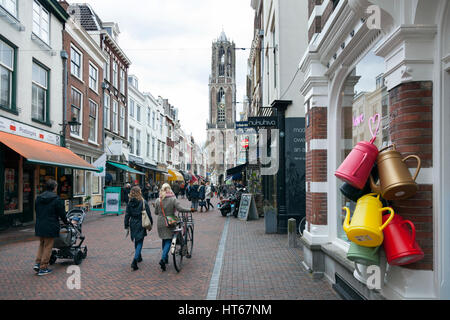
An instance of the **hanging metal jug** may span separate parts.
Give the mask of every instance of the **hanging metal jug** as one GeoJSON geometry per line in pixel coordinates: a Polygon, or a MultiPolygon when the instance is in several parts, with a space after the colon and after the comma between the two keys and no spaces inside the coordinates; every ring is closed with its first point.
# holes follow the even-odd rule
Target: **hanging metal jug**
{"type": "Polygon", "coordinates": [[[391,145],[381,150],[377,157],[377,161],[379,176],[379,185],[375,183],[374,179],[370,175],[370,183],[372,191],[381,194],[382,197],[387,200],[400,200],[409,198],[417,192],[418,188],[417,184],[415,181],[420,170],[421,165],[421,161],[419,157],[415,155],[410,155],[402,159],[401,154],[395,150],[395,145],[391,145]],[[415,158],[418,162],[415,174],[412,176],[404,161],[410,158],[415,158]],[[388,150],[391,146],[393,150],[388,150]]]}

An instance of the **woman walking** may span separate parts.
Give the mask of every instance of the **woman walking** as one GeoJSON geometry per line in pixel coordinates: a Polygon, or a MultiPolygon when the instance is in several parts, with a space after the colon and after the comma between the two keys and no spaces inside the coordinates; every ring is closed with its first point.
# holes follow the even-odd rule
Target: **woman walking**
{"type": "Polygon", "coordinates": [[[165,183],[162,187],[160,191],[159,199],[155,200],[155,215],[158,215],[157,224],[158,234],[162,241],[162,254],[161,259],[159,263],[163,272],[166,270],[166,265],[168,262],[168,255],[171,245],[171,241],[175,227],[168,227],[167,222],[165,217],[170,216],[175,216],[176,211],[181,212],[189,212],[194,210],[190,208],[185,208],[181,206],[175,195],[171,189],[169,184],[165,183]]]}
{"type": "Polygon", "coordinates": [[[191,208],[197,210],[198,208],[200,196],[200,189],[197,181],[195,181],[189,189],[189,201],[191,201],[191,208]]]}
{"type": "Polygon", "coordinates": [[[153,220],[151,214],[150,208],[147,202],[143,197],[139,186],[134,186],[131,190],[129,196],[129,202],[126,209],[126,213],[124,223],[126,229],[130,228],[130,237],[133,242],[134,240],[135,250],[135,254],[131,266],[134,271],[138,269],[137,263],[142,261],[141,252],[145,236],[147,236],[147,232],[145,228],[142,227],[142,211],[145,210],[152,224],[153,224],[153,220]]]}
{"type": "Polygon", "coordinates": [[[210,184],[210,182],[207,182],[206,185],[206,192],[205,190],[206,196],[206,204],[207,206],[206,211],[209,211],[210,207],[215,207],[210,203],[211,199],[214,195],[213,187],[210,184]]]}

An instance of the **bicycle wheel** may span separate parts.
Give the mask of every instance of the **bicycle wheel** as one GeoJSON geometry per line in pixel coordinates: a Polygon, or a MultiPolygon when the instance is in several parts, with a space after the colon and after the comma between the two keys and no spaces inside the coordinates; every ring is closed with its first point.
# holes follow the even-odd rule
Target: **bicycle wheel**
{"type": "Polygon", "coordinates": [[[187,228],[185,236],[185,243],[187,248],[186,257],[187,258],[191,258],[192,256],[193,249],[194,235],[194,231],[192,226],[190,224],[187,228]]]}
{"type": "Polygon", "coordinates": [[[180,272],[182,267],[183,254],[184,246],[184,241],[182,236],[180,232],[177,235],[175,246],[173,253],[172,252],[173,258],[174,266],[177,272],[180,272]]]}

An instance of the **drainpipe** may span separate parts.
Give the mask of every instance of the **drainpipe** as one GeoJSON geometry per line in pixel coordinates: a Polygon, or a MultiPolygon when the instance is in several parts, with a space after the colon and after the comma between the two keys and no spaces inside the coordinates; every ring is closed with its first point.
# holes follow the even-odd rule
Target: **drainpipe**
{"type": "Polygon", "coordinates": [[[61,57],[63,61],[63,136],[63,140],[61,144],[61,146],[65,147],[66,145],[66,135],[67,113],[67,92],[68,82],[67,67],[68,53],[64,50],[63,49],[60,53],[61,57]]]}

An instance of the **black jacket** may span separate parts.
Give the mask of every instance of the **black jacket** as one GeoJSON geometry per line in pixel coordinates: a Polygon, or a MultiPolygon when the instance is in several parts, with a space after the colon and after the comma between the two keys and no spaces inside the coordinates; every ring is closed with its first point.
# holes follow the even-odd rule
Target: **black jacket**
{"type": "Polygon", "coordinates": [[[125,186],[122,190],[122,202],[124,202],[128,204],[129,200],[129,194],[131,190],[131,188],[125,188],[125,186]]]}
{"type": "MultiPolygon", "coordinates": [[[[132,241],[134,240],[138,241],[143,240],[147,233],[146,229],[142,227],[142,209],[143,201],[140,201],[132,197],[127,206],[124,224],[125,229],[130,228],[130,236],[132,241]]],[[[144,201],[145,205],[145,209],[148,216],[153,225],[153,220],[151,214],[150,208],[147,202],[148,201],[144,201]]]]}
{"type": "Polygon", "coordinates": [[[199,200],[200,198],[199,187],[198,185],[194,185],[190,187],[188,192],[188,196],[191,202],[192,201],[199,200]]]}
{"type": "Polygon", "coordinates": [[[36,218],[35,231],[35,235],[39,237],[45,237],[54,238],[59,237],[60,226],[59,219],[61,219],[64,223],[68,223],[63,202],[55,193],[49,191],[45,191],[37,197],[35,202],[36,218]]]}

